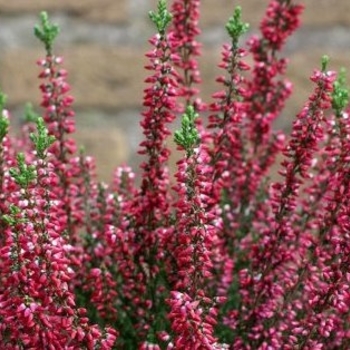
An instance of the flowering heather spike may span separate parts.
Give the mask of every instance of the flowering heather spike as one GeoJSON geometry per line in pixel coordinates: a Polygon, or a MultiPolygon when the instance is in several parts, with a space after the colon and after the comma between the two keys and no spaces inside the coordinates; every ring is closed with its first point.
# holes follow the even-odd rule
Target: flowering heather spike
{"type": "Polygon", "coordinates": [[[218,235],[220,237],[218,246],[213,248],[218,252],[213,259],[214,264],[215,286],[213,280],[213,286],[217,291],[217,295],[226,296],[233,280],[235,261],[239,260],[234,252],[240,249],[238,239],[240,235],[238,231],[239,226],[237,208],[243,201],[244,184],[246,180],[245,163],[245,155],[247,151],[243,141],[247,139],[246,133],[246,122],[247,104],[242,101],[247,93],[244,86],[245,82],[243,72],[249,70],[249,66],[242,60],[246,54],[244,49],[239,48],[238,44],[240,37],[249,26],[241,21],[241,8],[236,8],[234,15],[228,20],[227,27],[232,43],[223,45],[222,54],[222,60],[218,67],[226,71],[216,79],[222,85],[222,89],[212,95],[215,101],[209,105],[210,114],[208,128],[210,132],[208,140],[202,146],[208,148],[207,152],[211,159],[212,173],[212,205],[211,209],[215,224],[219,228],[218,235]]]}
{"type": "Polygon", "coordinates": [[[45,108],[45,110],[43,118],[47,125],[50,135],[56,136],[57,142],[52,146],[52,151],[57,158],[57,162],[66,163],[68,162],[68,155],[73,154],[76,149],[75,142],[71,139],[66,139],[66,135],[74,132],[75,130],[74,113],[71,108],[74,98],[66,94],[71,89],[66,81],[66,72],[58,66],[62,65],[63,59],[49,54],[45,59],[38,61],[38,65],[43,69],[39,76],[43,81],[40,87],[42,98],[41,106],[45,108]]]}
{"type": "MultiPolygon", "coordinates": [[[[258,243],[261,248],[252,251],[250,258],[252,271],[241,271],[240,282],[245,295],[243,303],[246,308],[251,301],[252,308],[249,316],[244,310],[245,327],[251,328],[251,336],[260,340],[254,343],[259,345],[264,338],[257,325],[272,317],[278,309],[279,301],[286,292],[285,288],[295,283],[296,273],[302,261],[299,251],[292,248],[302,244],[304,232],[300,232],[298,228],[293,228],[292,222],[298,218],[297,208],[299,194],[302,189],[302,185],[311,177],[309,170],[312,164],[312,160],[324,139],[325,118],[324,111],[331,107],[331,96],[335,75],[333,71],[326,71],[316,70],[310,78],[316,85],[314,92],[294,123],[290,140],[283,153],[288,159],[282,162],[284,182],[273,184],[269,202],[274,216],[268,219],[266,229],[261,228],[261,237],[258,243]],[[256,274],[260,277],[255,279],[256,274]]],[[[311,239],[305,235],[305,239],[311,239]]]]}
{"type": "MultiPolygon", "coordinates": [[[[41,105],[44,109],[43,117],[50,136],[54,136],[57,140],[50,146],[50,152],[53,156],[51,160],[55,167],[60,180],[55,189],[58,196],[63,199],[62,204],[61,220],[66,222],[66,229],[72,243],[79,239],[78,234],[79,221],[74,220],[73,214],[75,210],[76,196],[80,189],[74,183],[74,174],[79,174],[78,161],[69,157],[76,151],[76,146],[75,141],[67,136],[75,131],[74,111],[72,109],[73,97],[67,94],[70,90],[70,85],[66,82],[67,72],[60,67],[63,61],[62,57],[55,56],[52,52],[52,48],[53,42],[58,32],[55,26],[47,22],[47,17],[42,14],[42,38],[48,41],[49,47],[46,46],[46,57],[37,62],[41,70],[39,77],[42,81],[40,88],[42,96],[42,100],[41,105]]],[[[74,250],[79,248],[75,244],[71,253],[77,257],[80,254],[74,250]]]]}
{"type": "Polygon", "coordinates": [[[283,109],[285,101],[289,96],[291,92],[291,83],[279,78],[285,74],[287,60],[278,57],[278,53],[284,45],[287,39],[299,26],[303,6],[296,1],[284,0],[271,0],[268,6],[265,16],[261,22],[260,29],[262,34],[261,38],[256,37],[252,37],[249,42],[251,52],[255,62],[254,70],[250,88],[252,92],[250,99],[252,104],[251,109],[254,114],[251,114],[252,122],[251,140],[255,145],[257,153],[260,144],[264,148],[269,139],[270,135],[271,124],[283,109]]]}
{"type": "Polygon", "coordinates": [[[248,88],[252,91],[248,100],[252,103],[250,116],[252,120],[251,133],[251,140],[256,148],[255,153],[259,148],[261,144],[263,149],[269,140],[270,134],[271,124],[283,109],[285,101],[289,96],[291,92],[291,83],[280,79],[279,77],[284,75],[286,68],[287,61],[278,57],[278,53],[284,45],[287,39],[299,26],[303,6],[292,1],[288,0],[271,0],[260,26],[262,36],[259,38],[254,36],[249,41],[250,50],[253,56],[255,62],[251,84],[248,88]]]}
{"type": "Polygon", "coordinates": [[[212,157],[212,164],[214,168],[214,172],[213,176],[215,193],[212,194],[220,201],[220,197],[223,189],[231,193],[226,196],[228,201],[236,206],[242,199],[233,192],[241,190],[242,185],[240,182],[246,177],[243,164],[245,160],[243,155],[247,152],[244,148],[243,141],[246,124],[245,119],[247,104],[241,101],[247,94],[244,85],[245,81],[241,72],[248,70],[249,66],[241,60],[246,54],[245,50],[238,48],[238,42],[240,37],[249,26],[241,21],[241,12],[240,8],[236,8],[234,16],[230,18],[227,24],[228,31],[231,37],[231,45],[224,45],[222,52],[222,61],[219,65],[220,68],[225,70],[226,76],[222,75],[216,80],[223,85],[223,90],[219,91],[212,96],[216,101],[209,106],[210,110],[213,114],[209,115],[209,123],[208,128],[212,130],[211,136],[213,144],[212,157]],[[243,165],[237,167],[238,163],[243,165]]]}
{"type": "MultiPolygon", "coordinates": [[[[199,89],[195,85],[201,83],[200,73],[198,65],[197,57],[201,55],[200,49],[201,45],[196,41],[196,37],[200,34],[199,23],[199,16],[200,0],[174,0],[172,4],[171,11],[173,18],[171,29],[173,35],[172,39],[174,43],[172,51],[172,59],[178,71],[178,80],[180,88],[179,95],[184,98],[186,106],[193,105],[196,111],[205,109],[205,106],[197,96],[199,95],[199,89]]],[[[184,109],[180,108],[181,112],[184,109]]]]}
{"type": "MultiPolygon", "coordinates": [[[[143,119],[141,122],[145,139],[140,145],[141,149],[138,153],[147,155],[148,159],[141,166],[143,170],[142,191],[143,198],[148,202],[149,208],[142,208],[156,218],[167,212],[165,201],[166,190],[168,179],[166,164],[168,160],[170,152],[166,145],[166,139],[170,133],[166,126],[176,118],[173,112],[176,103],[177,89],[177,85],[174,75],[174,70],[169,59],[170,49],[169,35],[160,35],[160,33],[153,37],[150,42],[155,48],[146,54],[151,63],[145,68],[154,72],[146,81],[150,86],[144,90],[144,106],[146,109],[143,113],[143,119]]],[[[167,12],[162,13],[161,8],[159,8],[159,16],[166,16],[167,12]]],[[[165,2],[160,2],[159,7],[163,4],[165,2]]]]}
{"type": "Polygon", "coordinates": [[[260,27],[261,33],[262,31],[264,41],[267,41],[267,45],[271,47],[275,51],[280,51],[286,42],[287,38],[300,26],[300,15],[304,8],[300,1],[290,0],[270,0],[265,16],[261,22],[260,27]]]}
{"type": "MultiPolygon", "coordinates": [[[[157,323],[165,326],[164,314],[158,311],[162,306],[164,290],[159,284],[160,275],[164,274],[164,239],[170,216],[169,173],[167,164],[170,152],[166,144],[166,139],[171,133],[167,127],[175,118],[176,99],[178,94],[174,68],[170,59],[172,42],[169,34],[166,33],[165,28],[156,24],[159,32],[149,40],[153,48],[146,55],[150,62],[145,68],[153,73],[144,81],[149,85],[144,91],[144,107],[143,118],[140,124],[143,129],[144,140],[140,145],[139,154],[145,155],[146,159],[141,165],[142,173],[141,187],[132,200],[130,211],[132,224],[127,231],[118,232],[116,245],[125,233],[125,240],[130,241],[130,246],[125,251],[121,260],[125,260],[125,273],[123,278],[124,286],[128,291],[125,298],[129,316],[138,320],[134,328],[140,338],[132,340],[135,347],[139,346],[143,341],[156,332],[157,323]],[[136,285],[134,279],[137,274],[138,283],[136,285]]],[[[169,17],[165,7],[165,2],[161,1],[158,7],[158,13],[153,16],[155,20],[165,24],[169,17]]]]}
{"type": "Polygon", "coordinates": [[[138,153],[146,155],[148,159],[140,166],[143,169],[141,191],[141,198],[137,198],[137,205],[140,211],[137,215],[137,220],[141,220],[144,227],[148,227],[151,231],[158,226],[160,221],[164,219],[168,211],[167,196],[168,176],[167,163],[170,152],[166,145],[166,140],[170,132],[166,125],[172,122],[175,118],[173,111],[176,102],[177,90],[177,84],[174,78],[174,71],[169,60],[169,40],[168,35],[161,35],[157,34],[149,41],[155,48],[146,55],[150,60],[150,64],[146,68],[155,72],[145,80],[150,86],[144,90],[144,106],[146,109],[143,113],[143,119],[141,123],[145,137],[145,141],[140,144],[141,149],[138,153]]]}
{"type": "Polygon", "coordinates": [[[118,196],[122,196],[123,198],[120,202],[125,203],[133,199],[137,192],[135,184],[135,180],[136,176],[131,167],[123,165],[117,168],[113,175],[113,190],[118,196]]]}
{"type": "Polygon", "coordinates": [[[171,249],[176,266],[172,292],[168,302],[171,309],[168,315],[174,335],[174,342],[175,348],[183,348],[194,349],[198,348],[209,349],[216,349],[216,341],[213,328],[216,322],[217,311],[214,302],[206,295],[205,287],[212,275],[211,271],[213,266],[212,260],[211,247],[216,244],[216,229],[210,222],[208,209],[211,203],[211,185],[210,180],[211,168],[208,164],[208,160],[199,143],[198,133],[195,127],[196,114],[192,106],[188,106],[187,110],[182,119],[182,127],[175,135],[175,141],[186,153],[184,158],[178,162],[178,170],[176,174],[177,183],[174,189],[178,195],[178,200],[175,206],[177,210],[176,215],[175,233],[173,237],[173,245],[171,249]]]}

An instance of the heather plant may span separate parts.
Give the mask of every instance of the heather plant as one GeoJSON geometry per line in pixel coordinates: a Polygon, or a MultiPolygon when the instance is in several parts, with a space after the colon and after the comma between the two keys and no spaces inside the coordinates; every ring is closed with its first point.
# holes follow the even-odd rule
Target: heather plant
{"type": "Polygon", "coordinates": [[[157,9],[149,14],[156,32],[149,41],[148,63],[140,125],[144,136],[139,149],[143,159],[137,176],[129,166],[117,166],[110,184],[99,183],[94,160],[77,147],[72,137],[75,129],[73,102],[62,57],[56,55],[54,45],[59,30],[43,11],[34,32],[45,48],[45,57],[38,60],[42,111],[37,113],[30,104],[25,107],[25,122],[19,136],[9,136],[10,114],[6,107],[6,95],[0,93],[0,349],[154,349],[262,349],[350,349],[350,224],[350,155],[349,93],[344,69],[338,74],[328,68],[329,57],[322,57],[320,67],[312,72],[313,91],[294,119],[290,136],[274,128],[274,120],[281,115],[293,88],[285,75],[288,62],[282,53],[287,40],[299,26],[303,5],[294,0],[270,0],[260,26],[260,34],[249,38],[245,46],[240,38],[250,30],[238,6],[226,23],[228,42],[222,46],[221,73],[216,80],[217,89],[211,101],[202,102],[199,92],[201,80],[198,62],[201,53],[199,41],[200,0],[173,0],[169,11],[165,0],[159,0],[157,9]],[[174,139],[180,158],[173,178],[168,167],[170,138],[174,139]],[[169,125],[180,118],[180,129],[172,135],[169,125]],[[271,179],[271,167],[279,168],[279,177],[271,179]]]}

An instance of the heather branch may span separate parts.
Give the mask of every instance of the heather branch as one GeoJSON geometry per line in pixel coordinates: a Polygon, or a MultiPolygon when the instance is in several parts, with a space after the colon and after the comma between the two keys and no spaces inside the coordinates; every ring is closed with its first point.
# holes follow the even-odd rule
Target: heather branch
{"type": "Polygon", "coordinates": [[[175,278],[172,284],[172,289],[170,297],[167,301],[171,309],[168,317],[171,321],[172,328],[174,333],[174,344],[176,348],[191,348],[216,349],[216,341],[213,328],[217,317],[216,301],[211,299],[206,288],[212,276],[212,271],[213,266],[211,248],[216,245],[217,231],[210,221],[210,213],[209,209],[211,189],[210,178],[211,174],[206,153],[202,149],[195,123],[197,115],[193,106],[188,106],[182,120],[181,129],[175,132],[175,143],[186,152],[184,159],[178,162],[178,170],[176,174],[177,183],[174,189],[178,195],[178,199],[175,205],[176,213],[175,236],[171,248],[176,261],[175,278]]]}
{"type": "Polygon", "coordinates": [[[243,185],[246,178],[245,165],[247,152],[245,143],[246,137],[246,112],[247,105],[243,100],[247,93],[244,86],[245,82],[243,75],[243,71],[249,70],[249,66],[241,59],[247,54],[245,50],[238,47],[238,43],[241,36],[248,29],[249,25],[241,20],[241,10],[238,6],[226,25],[226,28],[231,39],[231,45],[227,44],[223,45],[222,54],[222,61],[218,66],[225,70],[226,75],[217,77],[216,81],[222,84],[225,89],[212,94],[215,102],[209,105],[210,111],[214,112],[209,117],[209,123],[208,128],[214,129],[211,134],[213,145],[213,149],[209,152],[212,154],[213,178],[213,197],[216,198],[216,202],[221,202],[224,224],[224,231],[222,235],[229,251],[233,245],[229,238],[237,232],[233,227],[236,222],[236,216],[229,221],[226,217],[232,215],[238,205],[243,206],[243,202],[250,200],[242,195],[243,185]]]}
{"type": "MultiPolygon", "coordinates": [[[[200,49],[201,45],[196,41],[196,37],[201,33],[198,25],[200,2],[199,0],[174,0],[171,9],[173,16],[171,31],[173,37],[172,58],[175,66],[178,70],[177,78],[180,88],[180,96],[184,98],[185,102],[185,108],[190,105],[193,105],[196,111],[204,110],[205,106],[199,97],[199,89],[193,85],[201,82],[197,57],[201,55],[200,49]]],[[[180,110],[184,111],[181,105],[180,110]]]]}
{"type": "Polygon", "coordinates": [[[67,134],[72,134],[75,130],[74,112],[71,108],[74,98],[66,93],[71,89],[69,85],[66,81],[67,71],[60,67],[63,61],[62,57],[57,56],[52,53],[52,49],[53,43],[59,31],[57,26],[50,22],[46,13],[41,13],[40,19],[42,24],[35,26],[35,32],[38,39],[44,43],[46,51],[46,57],[37,62],[41,69],[39,76],[42,81],[40,87],[42,99],[41,104],[44,109],[43,118],[48,129],[48,134],[54,136],[57,140],[50,146],[50,153],[53,155],[52,162],[56,168],[60,181],[57,185],[54,190],[59,197],[64,199],[63,202],[62,214],[66,222],[66,228],[72,243],[77,237],[77,222],[74,222],[73,214],[75,201],[73,197],[69,192],[74,180],[75,164],[69,156],[75,152],[76,149],[75,140],[67,138],[67,134]]]}
{"type": "MultiPolygon", "coordinates": [[[[246,174],[245,197],[252,197],[257,189],[262,183],[263,177],[273,162],[277,153],[281,148],[280,135],[272,130],[273,122],[283,109],[286,101],[292,91],[292,84],[281,77],[285,74],[288,61],[284,58],[279,58],[279,53],[282,49],[287,39],[298,27],[300,23],[300,15],[304,7],[296,2],[288,0],[270,0],[265,16],[260,25],[261,37],[252,36],[248,43],[254,60],[254,65],[252,77],[247,79],[249,93],[245,99],[246,102],[250,103],[248,117],[250,121],[248,125],[248,137],[251,144],[247,158],[246,174]]],[[[244,204],[241,209],[246,210],[248,205],[244,204]]]]}
{"type": "Polygon", "coordinates": [[[170,153],[166,143],[167,136],[171,134],[166,125],[175,119],[174,108],[176,104],[177,90],[177,84],[171,60],[171,37],[166,30],[171,17],[167,10],[165,1],[159,1],[158,6],[158,12],[150,12],[150,18],[157,28],[158,33],[149,40],[152,48],[146,55],[150,62],[144,67],[152,73],[145,80],[147,86],[144,92],[143,105],[145,109],[142,114],[141,126],[143,130],[144,139],[140,144],[139,154],[146,155],[146,160],[141,164],[142,174],[142,180],[140,189],[131,200],[131,211],[132,221],[127,234],[130,240],[130,254],[125,254],[125,259],[133,259],[128,265],[138,272],[138,284],[134,283],[133,276],[134,272],[129,273],[129,268],[125,269],[124,289],[130,289],[125,296],[129,317],[138,319],[137,325],[133,327],[139,338],[134,337],[130,341],[140,345],[147,338],[152,337],[159,328],[163,330],[166,324],[163,313],[163,292],[160,284],[165,275],[164,268],[164,261],[160,258],[164,255],[165,234],[169,220],[170,199],[168,190],[169,184],[168,168],[167,164],[170,153]],[[138,316],[140,308],[145,311],[142,317],[138,316]],[[147,324],[153,324],[146,329],[147,324]]]}

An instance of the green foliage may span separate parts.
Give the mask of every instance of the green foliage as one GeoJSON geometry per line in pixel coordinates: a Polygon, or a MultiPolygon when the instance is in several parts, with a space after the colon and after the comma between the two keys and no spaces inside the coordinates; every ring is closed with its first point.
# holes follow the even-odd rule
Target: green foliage
{"type": "Polygon", "coordinates": [[[45,125],[44,121],[40,116],[37,120],[37,131],[38,131],[37,135],[33,133],[30,134],[30,138],[34,144],[39,158],[44,159],[46,155],[45,152],[51,145],[55,140],[55,137],[51,135],[48,135],[48,131],[45,125]]]}
{"type": "Polygon", "coordinates": [[[0,109],[3,110],[7,100],[7,96],[3,93],[0,93],[0,109]]]}
{"type": "Polygon", "coordinates": [[[23,219],[21,220],[16,216],[21,213],[21,209],[15,205],[11,203],[9,207],[10,215],[4,215],[1,217],[7,225],[11,226],[15,226],[18,223],[23,221],[23,219]]]}
{"type": "Polygon", "coordinates": [[[0,142],[2,142],[2,141],[7,134],[8,132],[9,124],[9,120],[3,114],[4,107],[7,99],[7,97],[5,94],[1,93],[0,94],[0,142]]]}
{"type": "Polygon", "coordinates": [[[159,0],[157,8],[157,12],[151,11],[149,12],[149,16],[152,21],[156,26],[159,33],[159,34],[164,35],[166,27],[168,26],[172,18],[172,17],[171,13],[167,10],[166,0],[159,0]]]}
{"type": "Polygon", "coordinates": [[[34,28],[34,33],[37,38],[44,44],[48,55],[51,55],[52,51],[52,47],[53,43],[59,32],[59,26],[55,24],[52,24],[49,20],[47,12],[43,11],[40,15],[40,25],[36,25],[34,28]]]}
{"type": "Polygon", "coordinates": [[[321,68],[322,72],[326,72],[326,70],[327,70],[330,59],[329,56],[325,55],[324,55],[321,60],[321,68]]]}
{"type": "Polygon", "coordinates": [[[30,122],[37,123],[37,121],[40,116],[38,113],[36,113],[34,109],[32,104],[28,102],[25,106],[24,113],[25,122],[30,122]]]}
{"type": "Polygon", "coordinates": [[[180,130],[175,131],[174,138],[176,144],[184,148],[189,153],[194,147],[198,146],[200,140],[197,129],[196,130],[195,119],[199,116],[195,111],[194,107],[190,105],[187,108],[185,113],[182,117],[181,126],[180,130]]]}
{"type": "Polygon", "coordinates": [[[20,153],[17,155],[18,169],[14,168],[10,168],[9,172],[11,176],[15,179],[16,183],[22,188],[26,189],[33,180],[35,180],[36,176],[36,171],[35,166],[31,165],[27,165],[25,161],[25,157],[23,153],[20,153]]]}
{"type": "Polygon", "coordinates": [[[341,70],[337,79],[334,83],[334,89],[332,95],[332,106],[335,112],[336,116],[340,116],[345,107],[349,104],[349,89],[346,84],[346,71],[343,67],[341,70]]]}
{"type": "Polygon", "coordinates": [[[229,19],[229,20],[226,25],[226,29],[232,40],[235,45],[237,45],[239,39],[243,34],[247,32],[249,28],[249,24],[242,21],[241,16],[242,18],[242,10],[240,6],[237,6],[234,11],[233,17],[232,15],[229,19]]]}

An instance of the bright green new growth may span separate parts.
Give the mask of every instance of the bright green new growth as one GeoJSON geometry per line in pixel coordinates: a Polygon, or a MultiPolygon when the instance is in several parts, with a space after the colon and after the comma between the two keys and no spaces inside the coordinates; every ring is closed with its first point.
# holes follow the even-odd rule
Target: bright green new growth
{"type": "Polygon", "coordinates": [[[46,155],[45,152],[51,145],[55,140],[55,137],[51,135],[48,135],[48,131],[45,125],[44,121],[40,116],[37,120],[37,129],[38,133],[37,135],[33,133],[30,134],[30,138],[34,144],[39,158],[44,159],[46,155]]]}
{"type": "Polygon", "coordinates": [[[329,56],[325,55],[323,57],[322,55],[321,64],[321,68],[322,72],[326,72],[328,65],[328,64],[330,60],[329,56]]]}
{"type": "Polygon", "coordinates": [[[159,0],[157,8],[157,12],[151,11],[149,12],[149,16],[152,21],[156,26],[159,33],[159,34],[164,35],[166,27],[168,26],[172,18],[172,17],[171,13],[167,10],[166,0],[159,0]]]}
{"type": "Polygon", "coordinates": [[[24,111],[24,116],[25,122],[28,122],[37,123],[37,121],[40,116],[38,113],[36,113],[34,109],[32,104],[31,103],[27,103],[25,106],[24,111]]]}
{"type": "Polygon", "coordinates": [[[335,112],[336,116],[341,116],[342,112],[349,102],[349,89],[346,84],[346,69],[342,68],[337,79],[334,83],[333,87],[334,87],[332,95],[332,106],[335,112]]]}
{"type": "Polygon", "coordinates": [[[7,135],[9,126],[9,121],[3,113],[7,97],[5,94],[1,93],[0,94],[0,141],[1,143],[6,135],[7,135]]]}
{"type": "Polygon", "coordinates": [[[4,215],[0,218],[3,220],[10,226],[14,226],[20,222],[22,220],[19,220],[16,216],[21,213],[21,209],[15,205],[14,204],[10,204],[9,208],[10,212],[10,215],[4,215]]]}
{"type": "Polygon", "coordinates": [[[242,21],[242,10],[240,6],[237,6],[234,11],[234,15],[230,17],[226,25],[226,29],[228,33],[232,39],[234,44],[237,44],[240,37],[242,35],[247,32],[249,28],[249,24],[242,21]]]}
{"type": "Polygon", "coordinates": [[[194,107],[190,105],[187,108],[185,113],[182,117],[181,126],[180,130],[175,131],[174,138],[176,144],[182,147],[187,151],[191,151],[194,147],[198,146],[200,140],[198,132],[195,123],[195,119],[199,116],[195,111],[194,107]]]}
{"type": "Polygon", "coordinates": [[[0,106],[1,112],[4,108],[7,100],[7,96],[4,93],[0,93],[0,106]]]}
{"type": "Polygon", "coordinates": [[[10,174],[14,179],[18,185],[22,188],[26,189],[29,185],[36,177],[36,173],[35,166],[31,165],[27,165],[25,161],[25,157],[23,153],[20,153],[17,155],[18,169],[14,168],[9,169],[10,174]]]}
{"type": "Polygon", "coordinates": [[[49,56],[52,52],[52,46],[55,39],[59,32],[59,26],[55,24],[52,24],[49,20],[47,12],[42,11],[40,15],[40,21],[41,21],[40,25],[36,25],[34,28],[34,33],[37,38],[41,41],[42,41],[49,56]]]}

